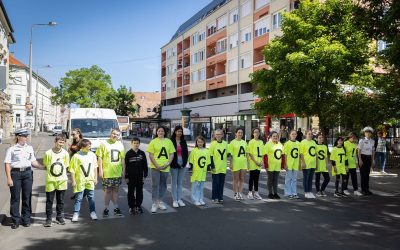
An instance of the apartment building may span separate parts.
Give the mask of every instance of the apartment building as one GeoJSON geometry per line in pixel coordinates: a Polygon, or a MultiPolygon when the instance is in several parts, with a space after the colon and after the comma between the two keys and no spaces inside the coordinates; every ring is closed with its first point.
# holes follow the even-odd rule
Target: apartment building
{"type": "Polygon", "coordinates": [[[12,113],[14,128],[15,129],[22,127],[28,127],[37,131],[42,130],[50,129],[55,125],[61,123],[61,110],[60,106],[52,105],[51,101],[52,91],[51,93],[52,87],[50,83],[36,72],[32,72],[32,85],[33,83],[32,93],[35,93],[31,107],[26,106],[26,98],[28,97],[27,88],[29,80],[29,67],[27,66],[17,59],[12,54],[9,56],[10,68],[10,79],[6,91],[10,98],[10,102],[12,105],[12,113]]]}
{"type": "MultiPolygon", "coordinates": [[[[264,60],[262,51],[264,47],[271,39],[282,34],[280,29],[283,12],[292,10],[297,7],[298,1],[288,0],[214,0],[179,27],[167,45],[161,48],[161,84],[162,118],[171,120],[172,126],[181,123],[182,117],[181,110],[187,109],[191,110],[190,128],[194,135],[202,134],[210,137],[212,129],[223,128],[232,133],[237,126],[245,127],[245,134],[249,138],[252,128],[259,127],[265,131],[266,127],[266,120],[264,116],[258,116],[252,106],[258,98],[253,94],[253,87],[250,81],[250,74],[257,70],[267,68],[264,60]]],[[[292,116],[288,117],[289,126],[293,127],[297,119],[292,116]]],[[[279,127],[280,121],[272,121],[272,126],[279,127]]]]}
{"type": "Polygon", "coordinates": [[[160,92],[156,91],[157,92],[134,92],[135,98],[134,103],[136,106],[136,113],[132,115],[132,118],[157,118],[158,113],[156,112],[159,107],[161,100],[160,92]]]}

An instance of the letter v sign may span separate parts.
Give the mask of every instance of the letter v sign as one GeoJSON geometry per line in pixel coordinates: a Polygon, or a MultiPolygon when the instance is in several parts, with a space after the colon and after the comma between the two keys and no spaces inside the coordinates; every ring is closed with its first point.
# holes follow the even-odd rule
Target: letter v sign
{"type": "Polygon", "coordinates": [[[85,177],[88,177],[90,172],[91,167],[91,163],[89,163],[87,171],[85,171],[85,169],[83,165],[81,163],[80,167],[85,177]]]}

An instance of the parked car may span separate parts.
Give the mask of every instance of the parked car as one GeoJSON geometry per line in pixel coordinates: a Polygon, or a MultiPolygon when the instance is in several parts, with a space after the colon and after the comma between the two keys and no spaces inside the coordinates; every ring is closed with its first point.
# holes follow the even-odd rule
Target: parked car
{"type": "Polygon", "coordinates": [[[54,127],[52,131],[52,135],[54,136],[62,134],[62,126],[57,126],[59,125],[55,126],[54,127]]]}

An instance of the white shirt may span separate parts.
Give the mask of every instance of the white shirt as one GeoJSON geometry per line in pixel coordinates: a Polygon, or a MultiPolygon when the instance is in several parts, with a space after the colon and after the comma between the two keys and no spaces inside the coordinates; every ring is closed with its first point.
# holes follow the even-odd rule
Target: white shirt
{"type": "Polygon", "coordinates": [[[35,161],[36,161],[36,159],[34,155],[34,151],[32,146],[26,144],[22,146],[21,145],[17,143],[16,145],[12,146],[7,150],[5,158],[4,163],[9,163],[11,166],[11,168],[22,168],[31,167],[31,163],[35,161]]]}
{"type": "Polygon", "coordinates": [[[374,146],[375,142],[372,138],[368,139],[366,138],[364,138],[360,140],[358,145],[357,148],[358,149],[361,151],[361,154],[366,155],[372,155],[372,154],[374,150],[374,146]]]}

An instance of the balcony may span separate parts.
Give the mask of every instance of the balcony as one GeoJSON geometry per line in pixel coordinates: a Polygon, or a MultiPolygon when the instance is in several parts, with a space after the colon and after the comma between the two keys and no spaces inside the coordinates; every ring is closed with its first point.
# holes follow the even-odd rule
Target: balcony
{"type": "Polygon", "coordinates": [[[268,4],[258,10],[255,10],[253,16],[253,20],[256,21],[260,19],[269,14],[270,10],[270,5],[268,2],[268,4]]]}
{"type": "Polygon", "coordinates": [[[225,26],[224,28],[223,28],[208,36],[206,40],[206,46],[209,46],[213,44],[222,39],[227,37],[227,30],[225,26]]]}
{"type": "Polygon", "coordinates": [[[269,32],[267,32],[260,36],[254,37],[253,42],[253,48],[255,49],[259,49],[259,48],[263,49],[269,41],[269,32]]]}
{"type": "Polygon", "coordinates": [[[218,54],[215,54],[206,59],[206,65],[209,66],[222,62],[226,62],[227,58],[227,53],[225,53],[227,51],[222,52],[218,54]]]}
{"type": "Polygon", "coordinates": [[[182,91],[182,90],[182,88],[177,89],[177,97],[181,97],[182,95],[182,93],[183,91],[184,92],[184,96],[186,96],[190,94],[190,86],[184,86],[184,90],[182,91]]]}
{"type": "Polygon", "coordinates": [[[226,75],[225,73],[223,74],[217,75],[207,78],[206,84],[207,86],[207,90],[211,90],[221,88],[226,86],[226,75]]]}

